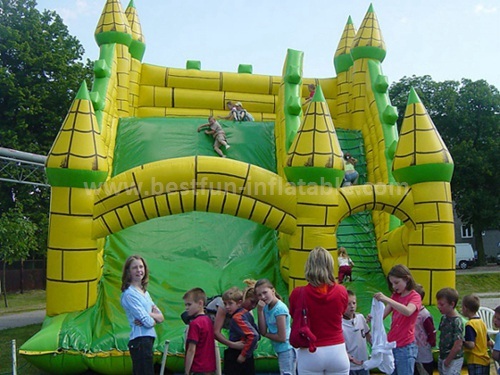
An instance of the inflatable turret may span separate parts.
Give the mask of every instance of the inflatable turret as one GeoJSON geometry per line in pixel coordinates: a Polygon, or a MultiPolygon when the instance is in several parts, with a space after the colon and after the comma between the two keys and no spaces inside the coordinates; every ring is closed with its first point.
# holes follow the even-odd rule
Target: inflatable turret
{"type": "Polygon", "coordinates": [[[423,285],[426,292],[426,304],[431,303],[436,293],[441,287],[455,285],[455,247],[453,212],[450,183],[453,171],[453,162],[450,154],[420,99],[412,87],[409,97],[406,110],[400,133],[400,137],[394,157],[393,172],[395,179],[402,184],[408,184],[411,188],[415,209],[413,217],[415,221],[415,230],[409,232],[407,263],[414,277],[423,285]]]}
{"type": "Polygon", "coordinates": [[[131,28],[132,40],[129,49],[131,57],[131,61],[129,83],[130,86],[129,97],[131,116],[137,116],[137,109],[139,105],[139,100],[140,78],[142,65],[141,63],[146,49],[145,38],[142,32],[142,29],[138,14],[133,0],[131,0],[125,12],[127,18],[131,28]]]}
{"type": "Polygon", "coordinates": [[[289,150],[287,165],[285,172],[289,181],[298,184],[313,184],[323,185],[328,184],[336,187],[340,187],[344,174],[344,167],[342,153],[331,116],[320,86],[319,85],[312,99],[308,105],[307,110],[292,145],[289,150]]]}
{"type": "Polygon", "coordinates": [[[48,155],[46,169],[48,180],[52,187],[47,257],[47,315],[53,315],[65,312],[82,310],[93,305],[97,297],[97,285],[101,271],[98,260],[98,242],[92,235],[94,192],[107,178],[108,170],[104,145],[101,139],[96,118],[85,81],[81,86],[66,118],[48,155]]]}
{"type": "Polygon", "coordinates": [[[352,71],[353,61],[351,53],[351,49],[356,33],[351,17],[349,16],[334,56],[334,64],[337,75],[337,85],[339,89],[337,94],[336,105],[332,107],[336,109],[336,124],[343,127],[348,127],[350,124],[350,116],[351,118],[350,108],[351,104],[350,99],[351,94],[349,89],[350,76],[352,71]]]}

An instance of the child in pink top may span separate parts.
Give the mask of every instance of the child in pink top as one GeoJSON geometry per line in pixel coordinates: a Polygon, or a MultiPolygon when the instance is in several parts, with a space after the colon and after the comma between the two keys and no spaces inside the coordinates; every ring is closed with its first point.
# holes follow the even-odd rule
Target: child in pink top
{"type": "MultiPolygon", "coordinates": [[[[419,310],[415,328],[415,337],[418,350],[418,353],[416,361],[415,372],[420,375],[433,374],[434,368],[434,361],[432,352],[432,348],[436,346],[436,330],[432,316],[425,306],[423,304],[419,310]]],[[[416,291],[420,294],[422,301],[425,296],[424,288],[419,284],[417,284],[416,291]]]]}
{"type": "Polygon", "coordinates": [[[392,312],[392,321],[390,330],[387,337],[389,342],[396,342],[396,346],[393,350],[395,369],[395,373],[400,374],[413,374],[418,350],[415,341],[415,326],[417,318],[421,305],[421,296],[415,291],[416,283],[410,271],[406,266],[400,264],[394,266],[389,272],[387,276],[389,289],[392,293],[391,297],[387,297],[383,293],[379,292],[374,295],[374,298],[385,303],[384,318],[392,312]]]}

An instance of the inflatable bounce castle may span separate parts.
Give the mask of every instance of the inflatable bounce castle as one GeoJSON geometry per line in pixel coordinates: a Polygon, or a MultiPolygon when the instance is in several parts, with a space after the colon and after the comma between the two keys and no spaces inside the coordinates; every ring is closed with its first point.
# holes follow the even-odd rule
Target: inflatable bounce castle
{"type": "MultiPolygon", "coordinates": [[[[90,370],[104,374],[132,373],[127,344],[130,329],[120,303],[121,270],[128,255],[140,254],[149,262],[150,274],[149,291],[167,320],[156,327],[155,360],[160,363],[167,339],[170,343],[165,364],[170,371],[183,371],[185,326],[179,316],[184,310],[182,294],[193,287],[201,287],[210,295],[218,295],[234,285],[241,287],[244,279],[270,278],[285,299],[294,287],[305,284],[304,264],[310,250],[321,245],[335,257],[339,246],[345,246],[356,265],[349,287],[357,292],[360,309],[367,313],[374,291],[388,291],[384,274],[396,263],[406,264],[428,293],[424,303],[432,306],[437,289],[455,285],[454,233],[450,182],[453,170],[452,158],[415,91],[411,90],[401,131],[396,128],[397,113],[387,94],[389,83],[380,66],[387,52],[374,9],[370,6],[357,32],[349,16],[334,55],[335,78],[302,78],[303,52],[289,49],[286,53],[281,76],[254,75],[252,66],[243,64],[233,73],[201,70],[201,61],[188,61],[185,69],[155,66],[142,62],[146,44],[133,0],[124,11],[119,0],[107,0],[94,34],[101,53],[94,67],[95,76],[91,91],[82,84],[47,158],[46,172],[52,188],[47,269],[47,316],[41,330],[21,347],[20,353],[38,367],[51,373],[76,374],[90,370]],[[254,122],[221,121],[231,147],[222,159],[212,149],[212,138],[195,130],[211,116],[227,115],[226,101],[240,101],[255,118],[254,122]],[[348,152],[358,160],[359,184],[341,187],[344,174],[343,154],[348,152]],[[304,106],[308,83],[318,86],[310,102],[304,106]]],[[[269,372],[277,370],[277,362],[268,339],[262,339],[255,354],[257,370],[269,372]]]]}

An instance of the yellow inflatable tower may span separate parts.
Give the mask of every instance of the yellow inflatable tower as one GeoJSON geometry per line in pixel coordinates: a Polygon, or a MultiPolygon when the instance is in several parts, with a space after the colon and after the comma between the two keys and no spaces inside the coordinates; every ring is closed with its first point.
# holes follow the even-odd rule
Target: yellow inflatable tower
{"type": "Polygon", "coordinates": [[[86,309],[95,303],[97,296],[97,285],[100,275],[100,262],[98,261],[99,241],[92,236],[92,228],[95,190],[106,180],[108,169],[104,144],[101,137],[86,84],[82,83],[70,110],[47,158],[46,173],[52,187],[47,261],[47,315],[54,315],[64,311],[74,311],[86,309]]]}

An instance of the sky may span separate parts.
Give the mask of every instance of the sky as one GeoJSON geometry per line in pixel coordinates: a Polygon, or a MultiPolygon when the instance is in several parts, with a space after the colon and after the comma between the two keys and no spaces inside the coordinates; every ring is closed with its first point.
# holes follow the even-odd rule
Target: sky
{"type": "MultiPolygon", "coordinates": [[[[474,81],[483,79],[500,89],[500,0],[351,0],[231,0],[134,0],[146,41],[146,49],[143,62],[168,67],[185,68],[187,60],[200,60],[202,70],[236,72],[239,64],[252,64],[254,74],[280,75],[288,48],[304,52],[304,77],[311,78],[334,77],[333,57],[349,15],[357,31],[371,3],[376,14],[386,46],[387,54],[381,68],[392,84],[404,77],[430,75],[434,81],[470,79],[474,81]]],[[[100,54],[93,35],[106,0],[37,0],[39,10],[49,9],[58,12],[71,33],[81,42],[85,50],[85,57],[95,61],[100,54]]],[[[124,10],[130,0],[121,0],[124,10]]]]}

